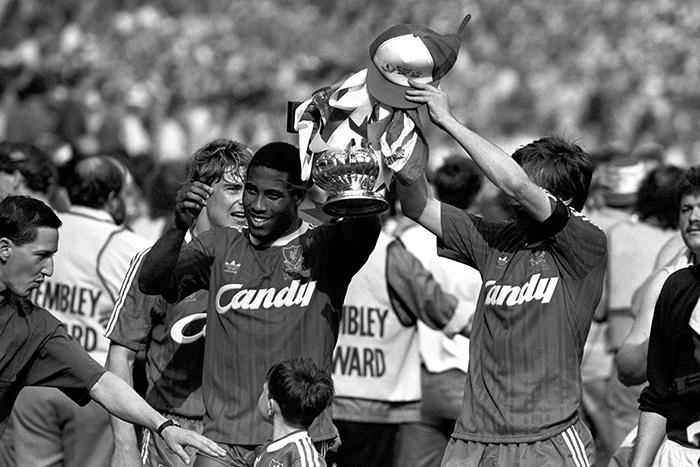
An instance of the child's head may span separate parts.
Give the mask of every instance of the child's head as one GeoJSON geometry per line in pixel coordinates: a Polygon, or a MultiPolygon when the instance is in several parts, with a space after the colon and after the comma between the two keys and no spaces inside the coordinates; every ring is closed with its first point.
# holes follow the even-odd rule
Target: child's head
{"type": "Polygon", "coordinates": [[[279,413],[289,425],[306,429],[323,411],[330,404],[333,394],[333,383],[329,374],[307,359],[293,359],[274,364],[269,370],[258,403],[259,412],[266,421],[271,421],[275,413],[279,413]]]}

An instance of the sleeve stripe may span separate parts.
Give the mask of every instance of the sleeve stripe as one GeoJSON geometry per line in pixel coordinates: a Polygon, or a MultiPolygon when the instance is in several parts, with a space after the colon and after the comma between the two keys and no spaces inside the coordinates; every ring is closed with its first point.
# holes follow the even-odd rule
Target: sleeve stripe
{"type": "Polygon", "coordinates": [[[143,259],[150,249],[149,247],[135,255],[130,264],[120,288],[118,297],[115,303],[111,316],[104,334],[107,338],[113,330],[128,294],[133,282],[137,276],[137,272],[143,259]]]}

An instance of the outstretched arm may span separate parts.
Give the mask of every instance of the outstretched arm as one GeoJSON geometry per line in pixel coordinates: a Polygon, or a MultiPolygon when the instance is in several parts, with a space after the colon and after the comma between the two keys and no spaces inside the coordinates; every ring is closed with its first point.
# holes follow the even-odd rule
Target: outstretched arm
{"type": "Polygon", "coordinates": [[[447,95],[441,90],[430,85],[409,81],[413,88],[406,91],[406,99],[418,103],[427,105],[433,122],[449,134],[463,147],[491,181],[508,195],[518,201],[527,212],[536,220],[541,222],[547,219],[552,213],[552,205],[546,193],[538,186],[532,182],[520,166],[507,154],[497,146],[483,138],[460,123],[452,114],[449,107],[447,95]]]}
{"type": "Polygon", "coordinates": [[[175,223],[167,229],[161,237],[153,246],[144,259],[138,282],[140,291],[149,295],[161,295],[170,302],[176,301],[179,295],[177,282],[171,273],[176,265],[185,236],[205,204],[212,191],[211,187],[201,182],[193,182],[179,191],[176,199],[175,216],[175,223]]]}
{"type": "MultiPolygon", "coordinates": [[[[114,452],[112,456],[111,467],[131,466],[140,464],[140,452],[133,424],[126,422],[115,416],[111,416],[110,419],[115,444],[114,452]]],[[[128,348],[112,342],[110,346],[105,366],[107,370],[112,372],[125,381],[128,386],[133,387],[133,379],[132,375],[136,352],[128,348]]]]}
{"type": "MultiPolygon", "coordinates": [[[[141,398],[125,381],[108,371],[102,375],[90,390],[90,396],[112,414],[124,420],[144,426],[155,432],[166,419],[141,398]]],[[[189,457],[186,453],[184,447],[191,446],[211,456],[217,457],[225,455],[225,451],[214,442],[194,432],[174,426],[169,426],[162,431],[162,435],[168,446],[187,464],[191,463],[189,457]]]]}

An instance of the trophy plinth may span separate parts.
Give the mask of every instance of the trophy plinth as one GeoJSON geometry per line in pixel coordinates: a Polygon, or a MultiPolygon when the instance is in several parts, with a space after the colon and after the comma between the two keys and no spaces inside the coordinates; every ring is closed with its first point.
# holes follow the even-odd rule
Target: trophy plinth
{"type": "Polygon", "coordinates": [[[312,169],[312,176],[315,183],[330,194],[323,207],[323,211],[328,215],[340,217],[356,217],[374,215],[381,213],[388,209],[388,204],[382,196],[374,190],[379,173],[379,160],[371,149],[349,147],[341,150],[327,151],[315,157],[312,169]]]}

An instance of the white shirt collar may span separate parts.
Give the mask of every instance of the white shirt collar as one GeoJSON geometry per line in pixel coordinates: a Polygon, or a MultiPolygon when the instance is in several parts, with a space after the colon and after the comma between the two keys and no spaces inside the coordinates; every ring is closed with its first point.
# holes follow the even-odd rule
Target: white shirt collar
{"type": "Polygon", "coordinates": [[[305,430],[299,430],[291,433],[269,444],[266,449],[267,452],[272,452],[277,451],[281,449],[287,445],[293,443],[302,439],[308,438],[308,432],[305,430]]]}
{"type": "MultiPolygon", "coordinates": [[[[294,231],[284,236],[277,239],[267,246],[276,247],[283,246],[302,235],[312,228],[311,224],[307,222],[302,220],[300,227],[294,231]]],[[[259,240],[256,239],[251,235],[249,233],[249,237],[252,244],[258,246],[262,245],[259,240]]]]}

